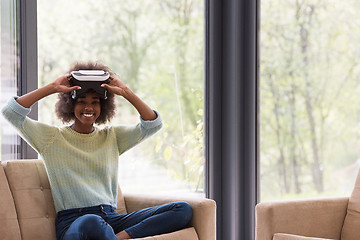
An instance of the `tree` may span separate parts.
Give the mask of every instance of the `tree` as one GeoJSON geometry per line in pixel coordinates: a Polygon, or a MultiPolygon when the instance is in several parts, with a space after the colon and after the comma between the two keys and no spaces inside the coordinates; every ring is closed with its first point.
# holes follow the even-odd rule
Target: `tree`
{"type": "Polygon", "coordinates": [[[261,146],[262,179],[274,179],[271,169],[279,169],[276,180],[282,183],[276,191],[280,192],[301,194],[306,187],[308,192],[320,194],[338,187],[337,183],[331,180],[334,166],[345,166],[351,159],[342,160],[341,156],[350,157],[340,146],[347,148],[353,146],[356,141],[357,136],[351,133],[351,129],[356,129],[357,124],[352,113],[358,111],[358,107],[353,104],[353,98],[358,87],[356,77],[359,73],[357,53],[348,49],[359,49],[355,43],[360,39],[356,33],[354,23],[356,2],[332,2],[313,0],[298,0],[296,1],[263,1],[262,5],[261,76],[261,137],[265,143],[261,146]],[[335,149],[342,152],[334,152],[335,149]],[[279,159],[276,163],[273,159],[279,159]]]}

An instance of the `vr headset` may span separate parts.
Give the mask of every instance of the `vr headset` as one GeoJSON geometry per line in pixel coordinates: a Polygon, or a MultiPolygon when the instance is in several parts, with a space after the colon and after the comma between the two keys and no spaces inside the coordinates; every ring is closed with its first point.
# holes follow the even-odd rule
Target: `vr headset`
{"type": "Polygon", "coordinates": [[[71,95],[73,99],[77,99],[79,97],[83,97],[89,90],[93,90],[93,92],[103,99],[107,99],[107,92],[106,88],[101,87],[102,84],[110,82],[109,78],[110,76],[109,72],[108,72],[101,70],[80,70],[78,71],[72,71],[69,80],[70,85],[75,86],[80,86],[81,88],[82,89],[71,91],[71,95]]]}

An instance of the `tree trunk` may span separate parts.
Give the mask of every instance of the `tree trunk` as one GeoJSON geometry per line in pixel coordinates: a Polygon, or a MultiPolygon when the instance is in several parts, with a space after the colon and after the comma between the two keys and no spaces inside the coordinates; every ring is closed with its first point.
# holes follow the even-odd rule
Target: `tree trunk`
{"type": "Polygon", "coordinates": [[[278,166],[279,176],[283,183],[283,187],[284,187],[286,193],[290,193],[290,185],[288,182],[288,177],[286,163],[284,153],[284,147],[281,139],[282,133],[281,135],[282,127],[282,126],[280,122],[280,117],[279,108],[280,102],[279,95],[276,91],[272,80],[270,76],[270,81],[268,82],[272,93],[274,97],[274,102],[275,100],[273,111],[275,116],[276,122],[275,130],[276,134],[277,143],[279,151],[278,166]]]}
{"type": "MultiPolygon", "coordinates": [[[[295,188],[295,192],[298,194],[302,192],[301,187],[299,180],[299,173],[298,175],[299,167],[297,162],[296,149],[295,145],[296,143],[296,118],[295,114],[296,110],[296,101],[295,94],[296,88],[294,84],[292,84],[291,89],[290,96],[291,126],[291,137],[290,142],[291,140],[290,152],[292,165],[293,171],[295,188]]],[[[291,74],[290,75],[292,78],[291,74]]]]}
{"type": "Polygon", "coordinates": [[[300,44],[302,56],[303,68],[303,75],[305,83],[304,93],[306,109],[310,129],[311,145],[312,150],[313,154],[313,162],[311,171],[315,187],[318,192],[323,192],[324,189],[323,184],[323,174],[322,169],[320,165],[320,161],[318,151],[318,146],[316,132],[316,124],[314,114],[313,105],[313,100],[310,92],[312,89],[311,82],[312,84],[312,79],[310,79],[309,72],[308,50],[309,42],[309,27],[311,27],[312,19],[314,12],[315,7],[312,5],[307,5],[307,16],[301,16],[305,19],[300,21],[300,6],[298,6],[298,10],[297,19],[299,24],[300,36],[300,44]]]}

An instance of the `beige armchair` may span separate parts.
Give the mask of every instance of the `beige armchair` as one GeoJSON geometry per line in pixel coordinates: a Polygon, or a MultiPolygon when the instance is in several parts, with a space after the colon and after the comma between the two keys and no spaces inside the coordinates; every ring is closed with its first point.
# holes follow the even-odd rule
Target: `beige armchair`
{"type": "MultiPolygon", "coordinates": [[[[0,168],[0,239],[9,240],[17,239],[30,240],[55,240],[55,223],[56,214],[52,197],[49,183],[43,162],[40,160],[15,160],[11,161],[3,162],[0,168]]],[[[179,198],[166,196],[148,195],[122,194],[121,190],[119,187],[118,201],[116,210],[120,213],[124,213],[133,211],[152,206],[174,201],[186,201],[192,206],[193,212],[193,218],[188,228],[175,232],[141,239],[148,240],[215,240],[215,219],[216,205],[213,200],[201,198],[179,198]]]]}
{"type": "Polygon", "coordinates": [[[360,240],[360,173],[357,178],[353,192],[350,197],[323,198],[303,200],[279,201],[265,202],[261,203],[256,206],[256,240],[318,240],[322,239],[343,240],[360,240]]]}

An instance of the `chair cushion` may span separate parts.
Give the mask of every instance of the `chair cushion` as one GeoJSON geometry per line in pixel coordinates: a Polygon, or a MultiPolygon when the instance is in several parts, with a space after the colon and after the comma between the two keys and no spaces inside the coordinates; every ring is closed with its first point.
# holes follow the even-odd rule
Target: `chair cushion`
{"type": "Polygon", "coordinates": [[[0,167],[0,233],[1,239],[6,239],[11,240],[20,239],[21,237],[19,225],[16,212],[13,198],[9,188],[8,182],[2,167],[0,167]]]}
{"type": "Polygon", "coordinates": [[[360,172],[359,172],[357,177],[353,191],[349,199],[348,207],[347,212],[343,226],[341,234],[341,240],[359,240],[360,238],[360,233],[359,229],[360,223],[360,172]]]}
{"type": "Polygon", "coordinates": [[[120,214],[126,214],[127,212],[127,211],[125,203],[124,197],[121,190],[120,186],[118,184],[118,191],[117,202],[117,206],[116,211],[120,214]]]}
{"type": "Polygon", "coordinates": [[[150,237],[141,238],[137,238],[137,240],[198,240],[198,237],[194,228],[193,227],[189,227],[191,228],[188,228],[174,232],[166,234],[158,235],[150,237]]]}
{"type": "Polygon", "coordinates": [[[322,238],[312,237],[308,237],[296,235],[280,233],[275,233],[277,234],[274,234],[273,240],[336,240],[334,239],[322,238]]]}

